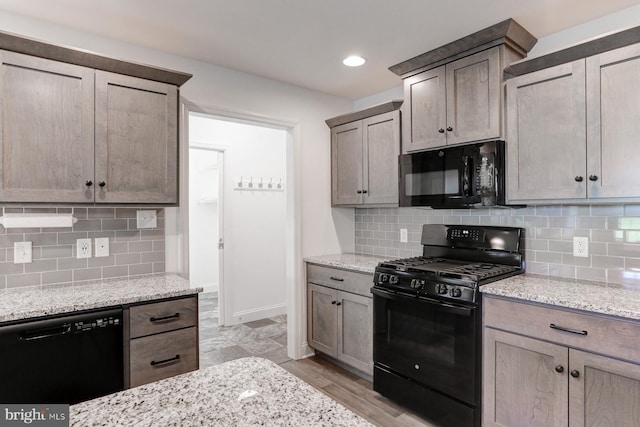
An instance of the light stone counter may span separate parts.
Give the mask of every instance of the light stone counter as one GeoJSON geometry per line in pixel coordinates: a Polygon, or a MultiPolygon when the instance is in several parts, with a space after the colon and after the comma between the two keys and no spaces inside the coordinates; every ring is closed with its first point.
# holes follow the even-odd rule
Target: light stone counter
{"type": "Polygon", "coordinates": [[[600,283],[556,278],[524,274],[484,285],[480,287],[482,293],[563,307],[631,319],[640,320],[640,289],[621,285],[600,283]]]}
{"type": "Polygon", "coordinates": [[[109,395],[75,405],[70,407],[70,426],[195,426],[346,426],[363,427],[372,425],[340,404],[270,361],[251,357],[236,360],[109,395]]]}
{"type": "Polygon", "coordinates": [[[355,271],[364,273],[373,274],[375,268],[379,262],[387,261],[391,258],[371,255],[356,254],[350,253],[346,253],[342,254],[335,254],[318,256],[306,257],[304,260],[309,263],[355,271]]]}
{"type": "Polygon", "coordinates": [[[54,285],[23,288],[7,289],[0,291],[0,322],[28,319],[43,316],[66,313],[71,313],[84,310],[109,307],[140,302],[197,294],[204,289],[197,287],[192,287],[188,280],[172,274],[141,276],[133,278],[100,280],[68,285],[54,285]]]}

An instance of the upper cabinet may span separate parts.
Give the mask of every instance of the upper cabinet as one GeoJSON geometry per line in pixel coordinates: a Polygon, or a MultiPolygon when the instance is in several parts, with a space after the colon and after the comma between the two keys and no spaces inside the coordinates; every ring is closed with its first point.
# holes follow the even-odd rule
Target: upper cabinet
{"type": "Polygon", "coordinates": [[[398,158],[400,146],[400,114],[398,109],[402,101],[393,101],[372,108],[326,120],[331,129],[332,199],[332,206],[398,206],[398,158]]]}
{"type": "Polygon", "coordinates": [[[0,47],[14,51],[0,50],[0,202],[31,203],[97,203],[176,204],[178,200],[178,86],[188,80],[190,75],[116,60],[0,33],[0,47]]]}
{"type": "Polygon", "coordinates": [[[88,68],[10,52],[0,51],[0,148],[1,163],[0,186],[0,202],[64,202],[77,203],[93,201],[93,188],[85,184],[94,180],[94,71],[88,68]]]}
{"type": "Polygon", "coordinates": [[[500,139],[504,136],[502,117],[502,76],[504,67],[516,60],[523,58],[536,42],[534,37],[513,20],[509,19],[493,26],[394,66],[389,69],[404,78],[405,103],[402,108],[403,121],[402,128],[402,154],[410,152],[469,142],[500,139]]]}
{"type": "Polygon", "coordinates": [[[631,201],[640,197],[640,190],[635,183],[640,177],[636,166],[640,161],[640,149],[637,143],[637,136],[640,132],[640,50],[640,43],[618,48],[621,43],[640,42],[640,29],[633,29],[529,61],[516,64],[506,71],[517,76],[507,81],[507,198],[510,203],[615,202],[631,201]],[[576,59],[577,54],[589,57],[576,59]]]}
{"type": "Polygon", "coordinates": [[[177,123],[178,93],[177,86],[96,70],[95,149],[96,154],[95,175],[97,185],[96,202],[117,203],[177,203],[177,168],[178,138],[177,123]]]}
{"type": "Polygon", "coordinates": [[[405,108],[403,132],[403,153],[465,142],[500,138],[501,134],[500,124],[501,86],[500,51],[498,46],[421,73],[406,79],[404,83],[405,99],[410,100],[410,104],[405,108]]]}

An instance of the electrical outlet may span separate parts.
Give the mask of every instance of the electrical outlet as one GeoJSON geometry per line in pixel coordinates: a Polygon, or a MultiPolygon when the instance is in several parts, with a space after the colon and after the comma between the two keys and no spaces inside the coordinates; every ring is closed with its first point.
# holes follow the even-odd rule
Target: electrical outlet
{"type": "Polygon", "coordinates": [[[32,261],[32,242],[14,242],[14,264],[31,263],[32,261]]]}
{"type": "Polygon", "coordinates": [[[400,242],[405,243],[409,240],[408,239],[407,229],[403,228],[404,229],[400,229],[400,242]]]}
{"type": "Polygon", "coordinates": [[[137,229],[153,229],[157,228],[157,215],[155,210],[138,210],[137,213],[137,229]]]}
{"type": "Polygon", "coordinates": [[[91,243],[91,239],[77,239],[76,251],[77,253],[77,259],[90,258],[91,258],[92,254],[91,243]]]}
{"type": "Polygon", "coordinates": [[[95,241],[95,257],[105,257],[109,256],[109,238],[96,238],[95,241]]]}
{"type": "Polygon", "coordinates": [[[589,242],[587,237],[573,237],[573,255],[576,257],[589,257],[589,252],[588,248],[589,242]]]}

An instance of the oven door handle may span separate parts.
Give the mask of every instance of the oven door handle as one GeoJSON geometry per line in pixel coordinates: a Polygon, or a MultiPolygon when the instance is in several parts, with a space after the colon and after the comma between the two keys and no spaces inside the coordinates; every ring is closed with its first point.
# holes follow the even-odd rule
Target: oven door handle
{"type": "Polygon", "coordinates": [[[391,300],[411,302],[424,302],[433,305],[437,310],[450,313],[461,316],[470,317],[475,307],[466,307],[450,304],[446,302],[425,297],[390,292],[373,287],[371,291],[374,295],[391,300]]]}

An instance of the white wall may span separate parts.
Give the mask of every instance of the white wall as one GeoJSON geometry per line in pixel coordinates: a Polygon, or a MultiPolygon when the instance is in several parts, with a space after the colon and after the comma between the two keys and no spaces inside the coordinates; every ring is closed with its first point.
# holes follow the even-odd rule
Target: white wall
{"type": "Polygon", "coordinates": [[[611,32],[616,32],[625,29],[640,26],[640,4],[639,4],[568,29],[545,37],[541,37],[530,52],[528,56],[537,56],[556,51],[592,38],[601,36],[611,32]]]}

